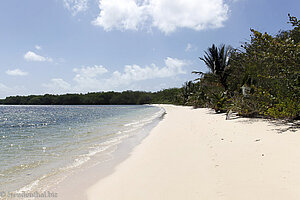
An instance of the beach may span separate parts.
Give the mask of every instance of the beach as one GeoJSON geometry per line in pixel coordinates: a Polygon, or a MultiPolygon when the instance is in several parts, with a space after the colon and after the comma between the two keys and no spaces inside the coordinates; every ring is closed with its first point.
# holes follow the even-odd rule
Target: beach
{"type": "Polygon", "coordinates": [[[56,200],[283,200],[300,200],[300,89],[299,85],[300,69],[300,0],[283,1],[203,0],[63,0],[41,1],[34,0],[22,1],[2,1],[0,8],[2,49],[0,71],[0,200],[16,199],[37,200],[47,199],[56,200]]]}
{"type": "Polygon", "coordinates": [[[187,107],[168,105],[158,105],[165,109],[166,114],[162,120],[139,145],[135,147],[128,157],[114,168],[113,172],[97,181],[85,191],[88,200],[97,200],[101,199],[110,200],[154,200],[168,200],[181,199],[196,200],[203,199],[207,200],[214,199],[247,199],[251,200],[256,199],[286,199],[293,200],[300,199],[300,152],[299,148],[300,140],[300,131],[291,124],[284,124],[278,121],[270,121],[262,119],[235,118],[230,120],[225,120],[225,114],[215,114],[211,109],[194,109],[187,107]]]}

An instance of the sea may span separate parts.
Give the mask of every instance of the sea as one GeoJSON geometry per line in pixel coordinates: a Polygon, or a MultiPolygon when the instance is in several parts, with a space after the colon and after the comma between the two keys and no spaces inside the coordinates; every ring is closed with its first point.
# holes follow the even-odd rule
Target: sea
{"type": "Polygon", "coordinates": [[[165,111],[160,107],[148,105],[81,105],[64,105],[22,106],[24,105],[12,106],[4,105],[0,107],[0,192],[15,192],[42,191],[46,185],[53,184],[57,184],[77,170],[84,166],[88,166],[89,162],[97,158],[99,163],[104,162],[99,155],[109,153],[112,157],[114,151],[129,138],[135,137],[142,138],[146,137],[149,132],[161,119],[165,111]]]}

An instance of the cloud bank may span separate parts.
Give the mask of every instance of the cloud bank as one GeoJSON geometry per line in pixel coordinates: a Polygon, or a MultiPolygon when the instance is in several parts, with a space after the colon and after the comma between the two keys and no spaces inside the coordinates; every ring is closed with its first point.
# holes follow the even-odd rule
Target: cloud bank
{"type": "Polygon", "coordinates": [[[179,28],[187,28],[199,31],[205,29],[222,27],[224,22],[227,20],[229,11],[228,5],[222,0],[144,0],[99,0],[99,4],[100,12],[97,18],[91,23],[97,26],[102,26],[104,30],[109,31],[114,29],[119,30],[139,30],[139,29],[155,27],[166,34],[172,33],[179,28]]]}
{"type": "Polygon", "coordinates": [[[61,93],[70,92],[71,86],[71,85],[62,79],[60,78],[55,78],[51,79],[50,83],[46,84],[42,84],[43,87],[47,88],[47,92],[49,92],[55,94],[61,93]]]}
{"type": "Polygon", "coordinates": [[[111,73],[102,65],[96,65],[91,67],[87,67],[75,68],[72,71],[76,73],[73,79],[74,83],[72,85],[62,79],[58,78],[52,79],[51,82],[47,84],[42,85],[47,88],[47,92],[55,93],[76,92],[106,91],[109,90],[121,90],[128,89],[127,86],[132,86],[131,84],[137,83],[140,81],[162,78],[174,77],[181,74],[186,74],[184,67],[190,64],[188,61],[167,57],[164,61],[165,64],[164,67],[159,67],[154,64],[152,64],[149,66],[142,67],[138,65],[128,65],[124,66],[123,71],[115,71],[111,73]],[[105,73],[106,77],[103,76],[105,73]]]}

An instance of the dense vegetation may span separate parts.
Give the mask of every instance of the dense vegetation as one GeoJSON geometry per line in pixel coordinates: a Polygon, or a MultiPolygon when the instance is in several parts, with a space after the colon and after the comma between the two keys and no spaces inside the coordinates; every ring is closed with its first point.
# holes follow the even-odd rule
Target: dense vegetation
{"type": "Polygon", "coordinates": [[[199,78],[193,81],[186,82],[182,88],[176,88],[168,89],[153,93],[149,92],[134,91],[114,92],[105,92],[82,94],[76,94],[54,95],[47,94],[42,96],[22,96],[8,97],[4,100],[0,100],[0,104],[43,105],[85,105],[132,104],[165,103],[185,105],[191,105],[195,107],[205,107],[212,108],[217,112],[226,112],[230,111],[237,112],[240,116],[255,117],[263,117],[289,119],[299,119],[300,113],[300,105],[299,101],[300,89],[300,20],[289,15],[289,22],[292,26],[292,30],[282,31],[274,36],[251,29],[251,38],[249,42],[245,42],[240,48],[236,49],[229,46],[223,45],[219,47],[212,45],[205,53],[204,57],[199,58],[206,64],[209,71],[206,73],[196,71],[192,73],[199,74],[199,78]]]}
{"type": "Polygon", "coordinates": [[[209,107],[215,109],[216,112],[225,112],[231,110],[243,116],[252,117],[256,117],[260,116],[273,118],[292,119],[299,119],[300,109],[300,84],[300,20],[289,15],[289,22],[292,26],[292,29],[287,31],[281,31],[274,36],[251,29],[251,40],[242,45],[240,49],[234,49],[228,46],[222,45],[219,48],[214,45],[205,52],[205,56],[199,59],[203,60],[210,71],[208,73],[198,72],[193,72],[201,76],[194,82],[188,82],[183,87],[184,104],[199,107],[209,107]]]}
{"type": "Polygon", "coordinates": [[[6,99],[0,100],[0,104],[13,105],[134,105],[155,103],[178,104],[179,100],[178,101],[176,97],[180,96],[180,88],[174,88],[170,89],[167,89],[157,92],[152,93],[150,92],[134,91],[114,92],[103,92],[83,94],[75,94],[53,95],[49,94],[41,95],[19,96],[15,96],[7,97],[6,99]]]}

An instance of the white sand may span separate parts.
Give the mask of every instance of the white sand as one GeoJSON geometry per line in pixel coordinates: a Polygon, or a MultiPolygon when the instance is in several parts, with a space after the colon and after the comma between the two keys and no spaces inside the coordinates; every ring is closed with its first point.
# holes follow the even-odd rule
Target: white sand
{"type": "Polygon", "coordinates": [[[180,107],[165,105],[167,115],[142,143],[135,148],[130,157],[116,167],[116,171],[112,174],[101,180],[87,190],[88,200],[192,200],[217,200],[221,199],[236,200],[267,200],[300,199],[300,131],[293,132],[289,130],[282,133],[278,130],[284,130],[287,126],[277,126],[265,120],[250,119],[243,119],[225,120],[225,115],[215,114],[207,109],[198,109],[194,110],[188,107],[180,107]]]}

